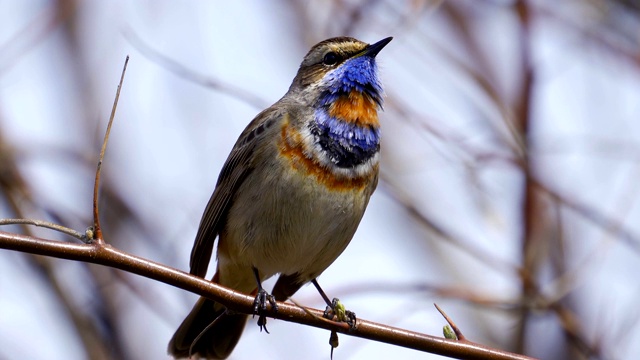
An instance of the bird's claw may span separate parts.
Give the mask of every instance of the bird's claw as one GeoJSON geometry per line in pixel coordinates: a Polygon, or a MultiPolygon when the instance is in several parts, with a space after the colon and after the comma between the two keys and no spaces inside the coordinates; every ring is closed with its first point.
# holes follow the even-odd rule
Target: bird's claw
{"type": "Polygon", "coordinates": [[[269,332],[266,326],[267,320],[265,314],[267,310],[267,304],[271,305],[271,308],[277,313],[278,307],[275,298],[273,295],[267,293],[265,289],[260,289],[256,295],[253,305],[253,316],[257,315],[259,316],[257,324],[260,328],[260,331],[264,330],[267,334],[269,332]]]}
{"type": "Polygon", "coordinates": [[[345,322],[349,325],[351,329],[354,329],[356,325],[356,315],[353,311],[346,310],[345,306],[340,302],[338,298],[333,298],[331,306],[327,306],[323,314],[324,317],[328,319],[333,320],[340,322],[345,322]]]}

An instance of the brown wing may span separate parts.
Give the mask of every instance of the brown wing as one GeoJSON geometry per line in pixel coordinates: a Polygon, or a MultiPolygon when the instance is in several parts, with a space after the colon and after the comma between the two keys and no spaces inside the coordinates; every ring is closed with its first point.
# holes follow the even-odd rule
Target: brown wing
{"type": "Polygon", "coordinates": [[[190,267],[190,273],[202,277],[206,275],[216,237],[219,235],[226,221],[226,215],[232,203],[234,195],[240,185],[253,170],[253,155],[258,141],[266,128],[273,125],[281,115],[279,111],[274,111],[274,107],[270,107],[256,116],[239,137],[221,171],[214,191],[206,207],[202,218],[199,227],[191,254],[190,267]]]}

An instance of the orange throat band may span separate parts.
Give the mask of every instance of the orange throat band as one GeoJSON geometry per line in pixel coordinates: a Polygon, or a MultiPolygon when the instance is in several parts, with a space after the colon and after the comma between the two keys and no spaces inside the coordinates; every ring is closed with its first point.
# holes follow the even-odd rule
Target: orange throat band
{"type": "Polygon", "coordinates": [[[347,95],[341,96],[332,103],[329,107],[328,115],[335,118],[362,126],[368,126],[377,127],[379,126],[377,110],[378,110],[378,104],[368,95],[362,93],[354,89],[347,95]]]}

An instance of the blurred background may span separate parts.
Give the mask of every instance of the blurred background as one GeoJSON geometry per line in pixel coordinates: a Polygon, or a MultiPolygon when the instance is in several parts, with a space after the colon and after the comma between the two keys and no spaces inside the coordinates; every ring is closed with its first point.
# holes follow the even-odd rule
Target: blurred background
{"type": "MultiPolygon", "coordinates": [[[[439,336],[445,323],[432,304],[439,303],[471,341],[544,359],[629,359],[640,355],[640,120],[640,1],[604,0],[299,1],[295,0],[223,2],[29,0],[0,0],[0,216],[46,219],[82,231],[91,224],[92,178],[125,56],[131,56],[103,168],[101,212],[106,242],[133,254],[185,270],[198,223],[222,165],[241,130],[258,112],[283,96],[311,45],[331,36],[350,35],[370,43],[391,35],[395,38],[378,56],[386,97],[383,125],[381,181],[351,246],[319,279],[328,295],[338,297],[361,318],[439,336]]],[[[0,250],[0,359],[164,359],[169,338],[198,297],[177,288],[109,268],[0,250]]],[[[268,336],[250,322],[232,359],[329,359],[329,332],[271,319],[268,336]]],[[[431,355],[341,335],[334,359],[437,358],[431,355]]],[[[318,309],[325,306],[313,287],[306,287],[294,296],[295,301],[318,309]]],[[[76,241],[46,230],[13,226],[0,229],[72,242],[76,241]]]]}

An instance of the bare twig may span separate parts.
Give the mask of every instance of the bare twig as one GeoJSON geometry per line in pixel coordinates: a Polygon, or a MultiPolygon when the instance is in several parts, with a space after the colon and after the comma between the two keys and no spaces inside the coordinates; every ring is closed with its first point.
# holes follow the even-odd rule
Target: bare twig
{"type": "MultiPolygon", "coordinates": [[[[129,254],[104,243],[82,244],[73,244],[16,234],[0,232],[0,248],[104,265],[133,273],[190,291],[212,299],[233,311],[249,314],[253,312],[254,298],[229,289],[193,275],[141,258],[129,254]]],[[[463,342],[432,336],[359,319],[355,329],[351,329],[347,323],[328,322],[323,319],[321,310],[311,309],[304,309],[288,303],[279,303],[277,312],[270,308],[266,311],[268,316],[283,320],[325,329],[363,338],[426,352],[459,358],[472,359],[532,359],[525,356],[490,348],[470,342],[463,342]]]]}
{"type": "Polygon", "coordinates": [[[107,128],[101,150],[97,167],[94,186],[93,201],[93,221],[94,223],[93,228],[95,241],[99,243],[104,242],[99,221],[98,195],[99,191],[99,185],[102,165],[109,137],[112,124],[114,119],[122,85],[129,59],[129,56],[127,56],[124,64],[113,105],[112,110],[107,128]]]}
{"type": "Polygon", "coordinates": [[[0,219],[0,226],[5,225],[19,225],[17,224],[26,225],[32,225],[45,228],[51,229],[60,232],[78,239],[84,242],[85,235],[73,229],[68,228],[60,225],[45,221],[33,219],[0,219]]]}

